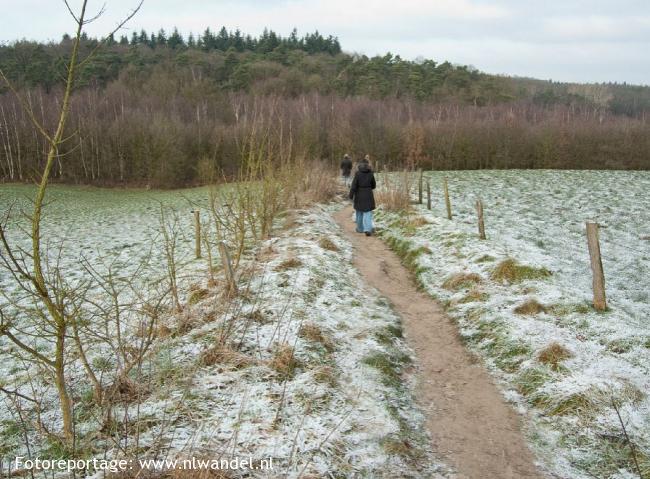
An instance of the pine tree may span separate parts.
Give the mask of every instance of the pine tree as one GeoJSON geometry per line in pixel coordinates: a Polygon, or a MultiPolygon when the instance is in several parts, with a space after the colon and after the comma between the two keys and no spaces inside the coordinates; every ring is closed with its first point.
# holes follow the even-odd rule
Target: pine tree
{"type": "Polygon", "coordinates": [[[165,30],[161,28],[158,33],[156,39],[157,44],[161,46],[165,46],[167,43],[167,39],[165,30]]]}
{"type": "Polygon", "coordinates": [[[185,45],[184,41],[182,37],[179,33],[177,28],[175,26],[173,32],[167,42],[168,47],[174,49],[184,47],[185,45]]]}

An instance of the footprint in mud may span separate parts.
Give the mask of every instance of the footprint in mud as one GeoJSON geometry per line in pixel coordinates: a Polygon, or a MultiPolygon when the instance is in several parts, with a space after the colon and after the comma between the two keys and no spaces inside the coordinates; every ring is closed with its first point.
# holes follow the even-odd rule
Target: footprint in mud
{"type": "Polygon", "coordinates": [[[390,274],[388,264],[386,261],[387,260],[380,260],[379,264],[381,272],[385,274],[390,277],[390,274]]]}

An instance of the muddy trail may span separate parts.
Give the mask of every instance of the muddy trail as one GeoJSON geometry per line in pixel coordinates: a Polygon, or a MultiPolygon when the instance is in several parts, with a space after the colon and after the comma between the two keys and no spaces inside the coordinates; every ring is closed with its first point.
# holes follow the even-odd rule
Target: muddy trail
{"type": "Polygon", "coordinates": [[[335,219],[354,247],[354,263],[368,284],[391,301],[395,311],[401,317],[406,339],[417,355],[417,400],[427,417],[427,424],[435,454],[456,470],[459,478],[495,478],[540,478],[547,477],[535,466],[533,454],[528,448],[521,431],[520,418],[504,400],[485,368],[469,354],[457,336],[457,330],[434,300],[417,289],[408,271],[393,252],[379,238],[366,236],[355,232],[355,223],[351,221],[353,209],[349,206],[335,214],[335,219]]]}

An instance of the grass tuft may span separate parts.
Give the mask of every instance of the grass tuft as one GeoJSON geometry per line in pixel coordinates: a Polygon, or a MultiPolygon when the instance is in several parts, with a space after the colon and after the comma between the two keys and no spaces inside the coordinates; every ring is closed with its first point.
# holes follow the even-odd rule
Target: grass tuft
{"type": "Polygon", "coordinates": [[[335,349],[334,344],[330,336],[323,332],[319,326],[312,322],[308,322],[301,325],[300,330],[299,328],[298,336],[309,341],[321,344],[326,350],[331,352],[335,349]]]}
{"type": "Polygon", "coordinates": [[[124,375],[119,375],[107,389],[106,394],[107,399],[114,403],[129,404],[142,399],[149,394],[149,390],[144,383],[137,382],[124,375]]]}
{"type": "Polygon", "coordinates": [[[491,274],[491,279],[498,282],[511,284],[521,282],[526,280],[543,279],[549,277],[552,273],[545,268],[537,268],[517,263],[514,259],[509,258],[500,262],[494,269],[491,274]]]}
{"type": "Polygon", "coordinates": [[[300,267],[303,264],[299,259],[295,258],[290,258],[283,261],[275,267],[275,271],[284,271],[300,267]]]}
{"type": "Polygon", "coordinates": [[[296,370],[302,365],[295,357],[295,352],[293,347],[285,343],[276,347],[274,351],[271,359],[269,362],[269,366],[279,374],[284,379],[289,379],[293,377],[296,370]]]}
{"type": "Polygon", "coordinates": [[[547,308],[532,297],[513,309],[515,313],[521,315],[533,315],[547,312],[547,308]]]}
{"type": "Polygon", "coordinates": [[[393,436],[388,436],[382,439],[381,445],[388,455],[399,456],[406,458],[414,459],[422,454],[414,449],[410,441],[406,437],[402,437],[402,435],[395,435],[393,436]]]}
{"type": "Polygon", "coordinates": [[[575,313],[580,314],[587,314],[593,310],[592,306],[586,303],[575,303],[571,304],[565,304],[553,305],[547,308],[549,312],[557,316],[564,316],[575,313]]]}
{"type": "Polygon", "coordinates": [[[456,303],[463,304],[473,302],[481,302],[489,300],[489,296],[487,293],[483,292],[478,288],[474,287],[462,298],[456,303]]]}
{"type": "Polygon", "coordinates": [[[536,391],[552,377],[547,370],[539,368],[529,368],[522,371],[515,380],[515,385],[518,392],[524,396],[528,396],[536,391]]]}
{"type": "Polygon", "coordinates": [[[334,368],[328,365],[323,365],[314,370],[313,374],[316,381],[326,384],[333,388],[337,386],[338,382],[336,372],[334,368]]]}
{"type": "Polygon", "coordinates": [[[198,303],[204,299],[209,295],[209,291],[206,289],[200,288],[196,288],[191,290],[187,301],[189,305],[194,305],[198,303]]]}
{"type": "Polygon", "coordinates": [[[400,325],[390,325],[375,333],[375,337],[380,344],[388,345],[392,345],[395,339],[403,338],[403,331],[400,325]]]}
{"type": "Polygon", "coordinates": [[[335,252],[339,252],[339,248],[328,238],[324,237],[322,238],[321,238],[319,242],[319,246],[324,249],[335,252]]]}
{"type": "Polygon", "coordinates": [[[448,278],[443,282],[442,287],[448,290],[454,290],[467,289],[481,282],[482,278],[478,274],[474,273],[457,273],[448,278]]]}
{"type": "Polygon", "coordinates": [[[620,339],[616,339],[611,341],[607,344],[606,349],[616,354],[623,354],[628,352],[633,349],[635,343],[632,339],[626,338],[622,338],[620,339]]]}
{"type": "Polygon", "coordinates": [[[561,362],[572,357],[573,356],[571,352],[563,346],[556,342],[553,342],[548,345],[538,353],[537,359],[540,363],[548,365],[552,370],[557,371],[559,368],[561,362]]]}
{"type": "Polygon", "coordinates": [[[245,315],[245,318],[255,323],[262,325],[272,322],[272,320],[268,318],[267,317],[263,312],[257,309],[245,315]]]}
{"type": "Polygon", "coordinates": [[[381,373],[384,385],[391,387],[398,387],[401,383],[401,376],[404,366],[410,362],[410,358],[407,354],[400,352],[385,353],[378,351],[363,358],[362,362],[367,365],[376,369],[381,373]]]}
{"type": "Polygon", "coordinates": [[[575,415],[593,417],[602,411],[605,407],[604,397],[602,391],[592,388],[582,392],[574,393],[564,397],[559,398],[544,394],[537,396],[533,396],[533,402],[536,406],[541,407],[545,410],[545,414],[552,416],[558,416],[575,415]]]}
{"type": "Polygon", "coordinates": [[[202,352],[199,358],[199,364],[202,366],[214,366],[218,364],[220,365],[233,367],[235,369],[241,369],[252,365],[255,361],[247,355],[223,345],[217,345],[202,352]]]}

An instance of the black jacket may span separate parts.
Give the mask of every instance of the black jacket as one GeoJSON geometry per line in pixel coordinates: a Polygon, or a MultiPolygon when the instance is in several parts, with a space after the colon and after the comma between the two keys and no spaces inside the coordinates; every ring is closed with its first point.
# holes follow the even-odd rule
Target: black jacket
{"type": "Polygon", "coordinates": [[[342,173],[343,176],[348,177],[350,176],[352,168],[352,161],[348,158],[344,158],[341,162],[340,166],[342,173]]]}
{"type": "Polygon", "coordinates": [[[375,204],[374,195],[372,190],[376,188],[376,182],[372,171],[367,163],[363,162],[359,164],[358,170],[355,175],[350,189],[349,198],[354,200],[354,209],[358,211],[365,212],[371,211],[376,208],[375,204]]]}

